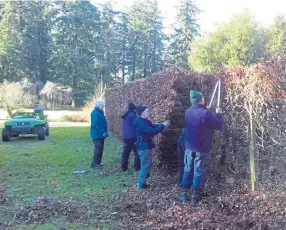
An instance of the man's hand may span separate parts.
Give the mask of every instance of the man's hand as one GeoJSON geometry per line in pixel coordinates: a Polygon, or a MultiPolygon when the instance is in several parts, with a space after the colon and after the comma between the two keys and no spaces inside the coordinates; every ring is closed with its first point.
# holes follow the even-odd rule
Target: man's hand
{"type": "Polygon", "coordinates": [[[104,132],[102,136],[105,138],[109,137],[108,136],[108,135],[105,131],[105,134],[104,132]]]}
{"type": "Polygon", "coordinates": [[[216,107],[216,113],[222,114],[220,113],[222,113],[222,109],[218,107],[217,109],[216,107]]]}
{"type": "Polygon", "coordinates": [[[162,123],[165,127],[168,127],[170,125],[170,121],[168,120],[167,120],[162,123]]]}

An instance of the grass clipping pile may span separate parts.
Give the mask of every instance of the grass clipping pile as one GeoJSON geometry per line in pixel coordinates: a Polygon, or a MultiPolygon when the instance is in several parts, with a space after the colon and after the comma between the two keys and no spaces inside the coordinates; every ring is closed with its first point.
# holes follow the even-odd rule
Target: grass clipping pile
{"type": "Polygon", "coordinates": [[[164,166],[173,169],[177,169],[176,162],[177,140],[179,135],[183,129],[185,125],[184,115],[185,111],[190,105],[189,93],[190,89],[204,91],[207,101],[210,97],[217,79],[214,75],[198,75],[190,71],[173,68],[158,73],[149,78],[140,80],[114,88],[108,89],[105,94],[106,106],[106,114],[109,125],[109,129],[121,137],[122,129],[122,121],[121,117],[125,110],[128,102],[133,102],[137,105],[149,106],[151,119],[155,123],[160,123],[167,119],[171,120],[171,125],[161,134],[155,137],[154,139],[156,146],[154,153],[155,162],[157,166],[164,166]]]}

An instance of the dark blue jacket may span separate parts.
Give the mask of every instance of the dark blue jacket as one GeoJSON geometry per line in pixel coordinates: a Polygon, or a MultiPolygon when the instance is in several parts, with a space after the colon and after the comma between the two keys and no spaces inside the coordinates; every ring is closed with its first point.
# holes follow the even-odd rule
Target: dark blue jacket
{"type": "Polygon", "coordinates": [[[108,130],[107,123],[107,122],[103,112],[102,111],[98,109],[94,109],[91,114],[91,121],[90,134],[93,141],[96,140],[98,140],[106,138],[107,137],[102,135],[105,133],[107,134],[107,128],[108,130]]]}
{"type": "Polygon", "coordinates": [[[128,110],[121,118],[123,119],[123,129],[122,134],[123,140],[131,140],[136,139],[136,134],[135,127],[133,123],[134,123],[134,119],[137,117],[135,112],[133,111],[128,110]]]}
{"type": "Polygon", "coordinates": [[[185,146],[186,130],[184,129],[180,135],[178,139],[178,153],[180,156],[184,156],[185,150],[185,146]]]}
{"type": "Polygon", "coordinates": [[[212,143],[214,134],[214,130],[221,130],[223,126],[223,119],[222,114],[217,114],[213,115],[213,113],[204,106],[199,104],[195,104],[187,110],[185,114],[186,130],[186,134],[185,147],[190,150],[194,152],[210,152],[212,148],[212,143]]]}
{"type": "Polygon", "coordinates": [[[145,150],[154,148],[155,146],[153,142],[152,138],[163,131],[164,129],[164,125],[162,124],[157,125],[150,123],[152,122],[148,120],[140,117],[136,117],[138,118],[135,118],[134,123],[136,130],[137,146],[138,150],[145,150]]]}

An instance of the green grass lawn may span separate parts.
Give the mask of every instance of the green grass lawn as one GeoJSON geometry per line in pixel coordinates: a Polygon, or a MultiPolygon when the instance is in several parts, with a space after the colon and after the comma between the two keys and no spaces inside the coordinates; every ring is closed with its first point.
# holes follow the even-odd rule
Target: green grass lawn
{"type": "MultiPolygon", "coordinates": [[[[137,174],[131,170],[125,173],[120,172],[121,143],[112,135],[106,140],[103,162],[104,166],[103,170],[95,170],[89,174],[78,176],[72,175],[72,171],[89,169],[93,153],[93,144],[89,137],[89,127],[69,127],[67,128],[51,128],[51,135],[44,141],[39,141],[35,138],[15,138],[9,143],[0,142],[0,185],[5,188],[7,198],[15,203],[24,205],[27,203],[25,199],[47,196],[53,199],[70,198],[84,201],[101,197],[101,202],[111,199],[114,194],[119,194],[125,186],[133,184],[137,174]]],[[[19,227],[14,229],[57,229],[52,225],[48,225],[19,227]]],[[[83,228],[69,227],[69,229],[81,229],[83,228]]]]}

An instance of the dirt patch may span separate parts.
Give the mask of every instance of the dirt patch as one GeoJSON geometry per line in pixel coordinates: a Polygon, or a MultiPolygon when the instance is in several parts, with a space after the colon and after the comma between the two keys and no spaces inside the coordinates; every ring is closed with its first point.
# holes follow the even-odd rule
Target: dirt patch
{"type": "Polygon", "coordinates": [[[121,229],[204,229],[259,229],[263,230],[270,229],[286,229],[286,196],[285,192],[275,191],[267,192],[253,193],[248,190],[248,181],[221,177],[220,182],[210,182],[207,189],[208,196],[194,209],[187,205],[181,205],[178,200],[179,189],[174,186],[176,178],[156,173],[152,179],[150,190],[139,192],[134,188],[129,188],[123,196],[119,200],[113,211],[117,213],[114,219],[121,220],[121,229]]]}
{"type": "Polygon", "coordinates": [[[63,218],[69,223],[74,223],[86,226],[94,226],[100,229],[106,224],[112,229],[157,229],[219,229],[242,230],[251,229],[263,230],[274,229],[286,229],[286,196],[285,191],[267,191],[254,193],[249,190],[248,180],[243,179],[239,179],[232,175],[220,175],[219,180],[213,176],[206,189],[207,197],[194,209],[187,205],[181,205],[178,199],[179,189],[176,185],[176,175],[167,175],[157,171],[153,171],[150,180],[150,189],[142,191],[137,190],[135,184],[131,186],[125,185],[122,195],[115,195],[110,199],[103,198],[96,201],[92,199],[88,201],[42,199],[38,200],[36,204],[25,205],[15,212],[9,212],[6,217],[6,224],[0,224],[1,229],[19,224],[24,224],[28,225],[35,224],[53,223],[53,220],[63,218]],[[8,222],[8,218],[13,221],[8,222]]]}

